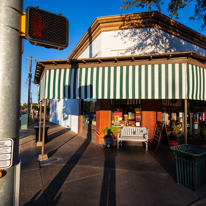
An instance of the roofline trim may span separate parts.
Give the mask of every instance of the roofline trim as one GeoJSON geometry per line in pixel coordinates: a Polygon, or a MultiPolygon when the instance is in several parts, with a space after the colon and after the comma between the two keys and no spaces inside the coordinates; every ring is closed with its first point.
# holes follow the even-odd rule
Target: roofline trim
{"type": "Polygon", "coordinates": [[[136,62],[138,65],[138,62],[145,60],[146,62],[148,59],[148,62],[157,60],[162,59],[168,60],[180,58],[192,59],[197,61],[202,64],[206,63],[206,57],[197,53],[191,51],[189,52],[168,53],[156,54],[141,55],[125,56],[105,57],[77,59],[73,59],[53,60],[37,61],[36,69],[35,74],[34,83],[38,84],[40,81],[43,72],[46,67],[52,65],[57,68],[62,67],[60,68],[64,68],[66,64],[67,65],[73,65],[84,64],[84,67],[87,67],[87,64],[96,63],[97,65],[101,67],[101,64],[108,63],[110,62],[118,64],[124,61],[132,62],[136,62]]]}
{"type": "Polygon", "coordinates": [[[73,50],[67,59],[77,59],[83,52],[94,40],[101,32],[119,30],[139,28],[153,27],[164,31],[170,34],[189,42],[206,50],[206,37],[178,22],[160,13],[160,12],[155,11],[153,12],[149,12],[130,14],[112,16],[100,17],[96,18],[95,20],[84,35],[77,45],[73,50]]]}

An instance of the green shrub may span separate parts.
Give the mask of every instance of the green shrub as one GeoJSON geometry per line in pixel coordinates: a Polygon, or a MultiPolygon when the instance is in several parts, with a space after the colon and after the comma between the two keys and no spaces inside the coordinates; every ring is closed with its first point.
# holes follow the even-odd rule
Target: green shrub
{"type": "Polygon", "coordinates": [[[105,126],[103,130],[103,133],[104,135],[109,134],[110,135],[114,133],[115,135],[117,132],[117,127],[113,126],[105,126]]]}

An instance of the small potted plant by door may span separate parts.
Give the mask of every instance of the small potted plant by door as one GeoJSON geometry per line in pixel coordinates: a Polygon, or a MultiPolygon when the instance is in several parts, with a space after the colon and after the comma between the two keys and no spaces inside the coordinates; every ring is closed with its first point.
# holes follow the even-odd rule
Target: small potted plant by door
{"type": "Polygon", "coordinates": [[[182,132],[182,128],[180,124],[178,125],[176,125],[172,126],[173,130],[170,136],[170,139],[178,142],[178,144],[183,144],[184,142],[184,132],[182,132]]]}
{"type": "Polygon", "coordinates": [[[111,145],[115,146],[116,144],[116,138],[117,132],[117,128],[113,126],[106,126],[105,128],[104,126],[103,133],[105,135],[104,139],[105,137],[105,145],[108,149],[111,145]]]}

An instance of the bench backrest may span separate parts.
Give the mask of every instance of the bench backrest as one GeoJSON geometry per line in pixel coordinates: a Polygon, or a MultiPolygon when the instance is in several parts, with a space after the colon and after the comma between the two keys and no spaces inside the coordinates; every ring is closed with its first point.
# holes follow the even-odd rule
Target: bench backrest
{"type": "Polygon", "coordinates": [[[142,135],[147,133],[148,135],[148,128],[144,127],[125,127],[121,128],[121,136],[144,136],[142,135]]]}

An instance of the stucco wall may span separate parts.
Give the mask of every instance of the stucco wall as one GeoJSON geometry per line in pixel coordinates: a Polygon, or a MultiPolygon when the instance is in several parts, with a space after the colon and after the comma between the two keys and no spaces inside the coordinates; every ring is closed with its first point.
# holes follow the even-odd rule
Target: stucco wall
{"type": "Polygon", "coordinates": [[[87,47],[85,51],[81,54],[79,58],[93,58],[101,56],[102,43],[101,40],[102,36],[101,34],[88,46],[90,47],[87,47]]]}
{"type": "Polygon", "coordinates": [[[152,54],[157,53],[161,53],[193,51],[202,55],[206,56],[206,50],[185,41],[158,29],[154,28],[140,28],[136,29],[121,30],[115,31],[102,32],[85,51],[81,54],[79,58],[103,57],[118,56],[135,55],[152,54]],[[93,56],[92,57],[88,51],[92,51],[93,56]]]}
{"type": "Polygon", "coordinates": [[[49,121],[62,126],[76,133],[78,133],[78,122],[79,108],[80,100],[70,99],[72,100],[58,99],[59,100],[52,99],[54,100],[50,100],[50,110],[49,121]]]}

